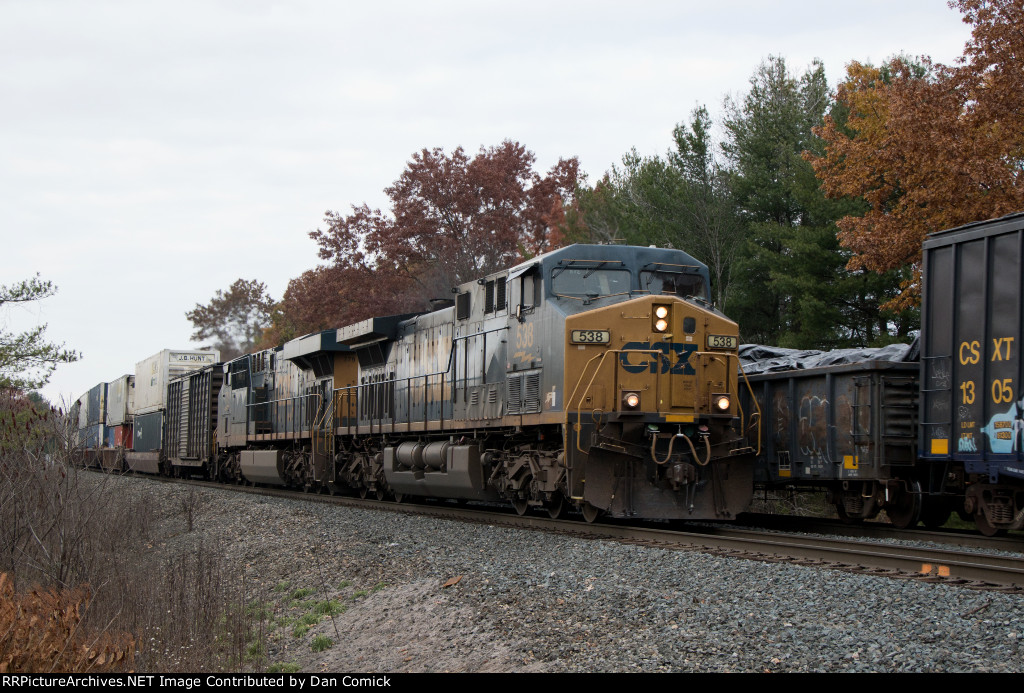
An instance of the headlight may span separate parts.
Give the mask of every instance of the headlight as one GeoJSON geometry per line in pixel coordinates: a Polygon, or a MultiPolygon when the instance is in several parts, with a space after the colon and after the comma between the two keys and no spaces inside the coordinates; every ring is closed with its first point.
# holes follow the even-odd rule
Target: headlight
{"type": "Polygon", "coordinates": [[[636,392],[624,392],[622,399],[622,404],[624,409],[629,410],[635,410],[639,408],[640,404],[640,395],[636,392]]]}
{"type": "Polygon", "coordinates": [[[670,314],[670,307],[665,305],[655,305],[653,308],[653,329],[657,332],[666,332],[669,328],[669,323],[668,319],[670,314]]]}
{"type": "Polygon", "coordinates": [[[713,395],[713,404],[715,409],[720,413],[729,411],[731,404],[731,400],[729,395],[713,395]]]}

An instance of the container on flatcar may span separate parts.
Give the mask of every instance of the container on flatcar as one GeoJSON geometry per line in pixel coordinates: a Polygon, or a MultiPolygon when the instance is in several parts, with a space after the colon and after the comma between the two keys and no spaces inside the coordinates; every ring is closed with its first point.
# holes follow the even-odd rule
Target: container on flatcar
{"type": "Polygon", "coordinates": [[[976,223],[933,234],[924,242],[923,263],[921,424],[918,445],[922,459],[935,466],[951,493],[964,488],[964,511],[973,516],[982,532],[1020,528],[1024,523],[1024,459],[1021,448],[1021,432],[1024,427],[1020,349],[1024,340],[1024,286],[1022,282],[1024,251],[1024,212],[976,223]]]}
{"type": "Polygon", "coordinates": [[[106,383],[100,383],[89,390],[85,397],[87,404],[82,410],[85,415],[83,422],[85,426],[94,426],[98,424],[104,424],[106,415],[106,403],[107,387],[106,383]]]}
{"type": "Polygon", "coordinates": [[[220,359],[219,350],[179,350],[165,349],[160,352],[136,364],[135,381],[135,414],[145,414],[165,408],[167,387],[170,381],[191,371],[217,363],[220,359]]]}
{"type": "Polygon", "coordinates": [[[127,459],[128,466],[131,470],[149,473],[160,473],[160,458],[163,436],[164,411],[158,410],[147,414],[137,414],[133,421],[133,452],[128,454],[127,459]]]}
{"type": "MultiPolygon", "coordinates": [[[[855,519],[871,518],[884,508],[895,524],[914,524],[920,515],[921,491],[915,480],[918,363],[871,360],[812,368],[765,373],[748,376],[762,415],[760,453],[755,471],[755,482],[770,487],[790,486],[826,488],[840,515],[855,519]]],[[[743,409],[751,410],[748,392],[740,392],[743,409]]]]}
{"type": "Polygon", "coordinates": [[[105,442],[105,430],[103,424],[97,423],[85,427],[79,430],[79,445],[84,448],[90,450],[94,450],[103,446],[105,442]]]}
{"type": "Polygon", "coordinates": [[[106,444],[110,447],[121,447],[127,449],[132,449],[132,430],[129,424],[114,426],[108,426],[106,429],[106,444]]]}
{"type": "Polygon", "coordinates": [[[99,462],[98,452],[106,443],[105,417],[106,405],[106,383],[100,383],[78,398],[72,410],[73,414],[72,419],[76,429],[75,442],[77,447],[82,451],[84,463],[90,465],[99,462]]]}
{"type": "Polygon", "coordinates": [[[129,423],[131,414],[135,411],[134,406],[134,390],[135,376],[131,374],[125,374],[106,385],[107,394],[106,413],[106,426],[114,427],[129,423]]]}

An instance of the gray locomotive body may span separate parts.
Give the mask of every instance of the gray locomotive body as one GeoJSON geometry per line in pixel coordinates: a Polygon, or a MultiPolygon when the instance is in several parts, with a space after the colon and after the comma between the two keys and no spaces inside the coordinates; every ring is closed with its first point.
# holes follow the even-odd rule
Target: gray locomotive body
{"type": "Polygon", "coordinates": [[[373,318],[190,373],[168,386],[170,443],[164,450],[165,469],[178,474],[201,474],[220,479],[401,498],[409,496],[508,502],[521,513],[534,506],[556,516],[573,507],[591,520],[601,514],[661,518],[731,518],[746,508],[751,496],[752,458],[737,397],[738,328],[709,305],[707,269],[682,251],[630,247],[574,245],[454,288],[454,300],[439,301],[431,312],[373,318]]]}

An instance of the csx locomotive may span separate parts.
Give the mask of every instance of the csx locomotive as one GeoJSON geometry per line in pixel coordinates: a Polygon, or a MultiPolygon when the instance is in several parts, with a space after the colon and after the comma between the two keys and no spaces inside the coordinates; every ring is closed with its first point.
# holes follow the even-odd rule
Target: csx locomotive
{"type": "Polygon", "coordinates": [[[543,507],[553,518],[573,507],[590,522],[605,512],[615,517],[729,519],[746,509],[752,496],[754,451],[746,440],[758,414],[739,408],[738,327],[710,305],[708,269],[683,251],[640,247],[571,245],[452,289],[453,298],[436,302],[431,312],[375,318],[299,338],[280,347],[201,367],[168,383],[161,421],[148,424],[160,437],[123,455],[126,468],[336,492],[347,491],[399,499],[410,496],[510,503],[520,513],[543,507]]]}

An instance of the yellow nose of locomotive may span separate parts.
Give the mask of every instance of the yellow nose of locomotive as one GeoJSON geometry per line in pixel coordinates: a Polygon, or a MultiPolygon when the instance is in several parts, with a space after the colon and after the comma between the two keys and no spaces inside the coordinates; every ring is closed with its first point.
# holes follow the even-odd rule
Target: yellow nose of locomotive
{"type": "Polygon", "coordinates": [[[694,421],[699,417],[731,417],[737,414],[736,400],[738,332],[736,324],[716,313],[679,298],[667,296],[649,296],[571,316],[566,321],[566,392],[571,394],[567,406],[584,414],[587,410],[624,415],[653,415],[665,421],[694,421]]]}

